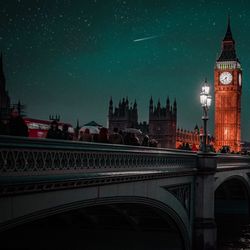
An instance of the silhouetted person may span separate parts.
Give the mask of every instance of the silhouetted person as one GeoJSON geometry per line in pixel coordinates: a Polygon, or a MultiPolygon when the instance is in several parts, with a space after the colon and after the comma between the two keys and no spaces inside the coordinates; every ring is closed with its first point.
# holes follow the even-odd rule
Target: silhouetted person
{"type": "Polygon", "coordinates": [[[191,150],[189,143],[186,143],[185,146],[185,150],[191,150]]]}
{"type": "Polygon", "coordinates": [[[230,148],[227,146],[222,146],[221,150],[220,148],[220,153],[229,153],[230,152],[230,148]]]}
{"type": "Polygon", "coordinates": [[[129,145],[138,146],[140,146],[140,142],[138,137],[137,137],[135,133],[129,133],[129,145]]]}
{"type": "Polygon", "coordinates": [[[198,151],[198,149],[195,144],[194,142],[192,146],[192,151],[198,151]]]}
{"type": "Polygon", "coordinates": [[[81,139],[82,137],[81,141],[85,141],[90,142],[92,141],[92,134],[91,136],[90,131],[87,127],[84,131],[84,134],[83,132],[81,139]]]}
{"type": "Polygon", "coordinates": [[[0,118],[0,135],[8,135],[9,134],[8,129],[8,125],[6,120],[1,120],[0,118]]]}
{"type": "Polygon", "coordinates": [[[124,144],[122,135],[118,133],[118,128],[114,128],[113,132],[109,137],[109,142],[113,144],[124,144]]]}
{"type": "Polygon", "coordinates": [[[149,136],[147,135],[145,135],[142,142],[142,146],[149,146],[149,136]]]}
{"type": "Polygon", "coordinates": [[[84,133],[82,130],[79,132],[79,138],[78,139],[79,141],[83,141],[83,137],[84,133]]]}
{"type": "Polygon", "coordinates": [[[92,141],[94,142],[98,142],[99,138],[99,134],[93,134],[92,137],[92,141]]]}
{"type": "Polygon", "coordinates": [[[158,143],[159,142],[155,139],[151,139],[149,142],[149,146],[152,147],[157,147],[158,143]]]}
{"type": "Polygon", "coordinates": [[[65,124],[64,123],[62,130],[62,132],[61,139],[66,140],[72,140],[73,138],[71,134],[69,133],[68,128],[69,130],[69,125],[65,124]]]}
{"type": "Polygon", "coordinates": [[[58,127],[58,122],[55,120],[54,119],[51,123],[51,126],[49,130],[48,131],[46,138],[51,139],[62,139],[62,132],[58,127]]]}
{"type": "Polygon", "coordinates": [[[139,138],[137,137],[135,133],[127,132],[129,133],[125,133],[124,140],[124,144],[129,145],[139,146],[140,144],[139,138]]]}
{"type": "Polygon", "coordinates": [[[20,116],[18,111],[17,109],[13,109],[11,112],[11,114],[9,122],[7,126],[8,128],[9,135],[16,136],[21,136],[28,137],[29,133],[28,132],[28,128],[25,122],[21,116],[20,116]]]}
{"type": "Polygon", "coordinates": [[[124,144],[129,145],[132,143],[130,142],[131,140],[130,136],[131,138],[130,133],[125,133],[124,136],[124,144]]]}
{"type": "Polygon", "coordinates": [[[103,127],[100,129],[100,130],[98,138],[98,142],[103,143],[107,143],[109,142],[108,137],[108,129],[103,127]]]}

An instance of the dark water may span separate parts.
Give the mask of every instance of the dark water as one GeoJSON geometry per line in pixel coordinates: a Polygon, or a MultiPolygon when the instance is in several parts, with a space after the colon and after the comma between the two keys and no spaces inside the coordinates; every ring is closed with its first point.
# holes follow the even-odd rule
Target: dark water
{"type": "Polygon", "coordinates": [[[5,249],[24,249],[28,250],[41,249],[92,250],[164,250],[168,249],[175,250],[183,250],[183,243],[178,228],[170,216],[163,216],[161,212],[149,206],[141,204],[134,204],[124,203],[120,204],[102,205],[82,208],[53,215],[23,224],[7,230],[0,235],[0,250],[5,249]]]}
{"type": "MultiPolygon", "coordinates": [[[[111,250],[161,250],[165,249],[176,250],[180,250],[184,249],[180,236],[176,230],[169,228],[160,228],[158,223],[157,230],[152,230],[152,226],[149,230],[131,230],[123,225],[123,227],[116,230],[109,228],[105,229],[100,227],[94,227],[90,226],[88,231],[81,223],[77,224],[72,224],[72,217],[70,223],[66,225],[65,222],[49,219],[45,224],[45,220],[31,223],[3,233],[1,238],[0,249],[62,249],[81,250],[85,249],[90,250],[104,249],[111,250]]],[[[217,229],[217,250],[250,250],[250,218],[246,215],[225,215],[216,217],[217,229]]],[[[76,220],[80,219],[77,215],[76,220]]]]}
{"type": "Polygon", "coordinates": [[[26,250],[41,249],[45,250],[56,249],[79,250],[164,250],[168,249],[173,250],[182,250],[184,249],[179,237],[176,233],[156,232],[144,232],[118,231],[110,230],[104,231],[91,231],[62,228],[62,229],[57,228],[56,230],[51,228],[46,230],[34,228],[30,230],[25,227],[25,231],[18,232],[18,234],[6,235],[1,239],[0,249],[15,249],[26,250]]]}
{"type": "Polygon", "coordinates": [[[235,215],[228,215],[226,216],[221,216],[216,218],[217,228],[217,234],[218,250],[249,250],[250,248],[250,220],[249,216],[235,215]]]}

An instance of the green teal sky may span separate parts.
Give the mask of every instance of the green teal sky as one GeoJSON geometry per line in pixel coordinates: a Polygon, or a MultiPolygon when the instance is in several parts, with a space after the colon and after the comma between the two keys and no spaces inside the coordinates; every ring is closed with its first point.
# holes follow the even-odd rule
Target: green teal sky
{"type": "MultiPolygon", "coordinates": [[[[246,0],[226,1],[138,0],[59,0],[55,1],[43,0],[1,0],[0,5],[0,48],[4,56],[4,68],[7,80],[7,87],[13,103],[20,99],[27,107],[26,112],[29,117],[47,120],[50,114],[60,114],[62,121],[71,122],[74,126],[78,118],[81,124],[94,120],[106,126],[109,99],[111,95],[116,105],[122,98],[127,96],[131,102],[137,99],[140,121],[148,120],[148,107],[151,94],[156,103],[160,99],[164,106],[168,95],[172,102],[176,97],[178,108],[178,126],[187,129],[193,129],[196,123],[200,126],[202,112],[199,102],[199,94],[202,82],[206,76],[213,87],[213,72],[215,61],[220,51],[221,43],[226,31],[228,13],[231,17],[231,26],[236,45],[237,54],[242,65],[243,72],[242,119],[242,136],[244,140],[250,140],[250,118],[248,108],[250,96],[249,86],[250,74],[250,2],[246,0]],[[133,41],[149,37],[149,39],[133,41]]],[[[213,106],[210,111],[209,131],[213,134],[213,123],[214,111],[213,106]]]]}

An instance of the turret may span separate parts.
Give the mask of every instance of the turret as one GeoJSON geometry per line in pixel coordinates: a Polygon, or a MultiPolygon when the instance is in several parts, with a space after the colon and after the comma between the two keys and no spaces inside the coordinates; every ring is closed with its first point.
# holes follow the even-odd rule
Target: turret
{"type": "Polygon", "coordinates": [[[109,116],[112,116],[113,112],[113,102],[112,97],[110,97],[109,106],[109,116]]]}
{"type": "Polygon", "coordinates": [[[177,103],[175,98],[173,106],[173,113],[175,116],[176,118],[177,114],[177,103]]]}
{"type": "Polygon", "coordinates": [[[169,97],[167,97],[166,106],[167,111],[171,110],[170,109],[170,102],[169,97]]]}
{"type": "Polygon", "coordinates": [[[157,108],[159,110],[161,108],[160,99],[158,99],[157,108]]]}
{"type": "Polygon", "coordinates": [[[137,109],[137,105],[136,98],[134,102],[133,109],[136,110],[137,109]]]}
{"type": "Polygon", "coordinates": [[[128,96],[127,98],[126,96],[126,100],[125,103],[128,108],[129,105],[128,96]]]}
{"type": "Polygon", "coordinates": [[[79,129],[80,127],[79,123],[79,119],[77,119],[76,128],[79,129]]]}
{"type": "Polygon", "coordinates": [[[152,96],[151,96],[149,104],[149,113],[152,114],[153,112],[153,101],[152,96]]]}
{"type": "Polygon", "coordinates": [[[5,86],[6,82],[5,81],[5,77],[3,69],[3,56],[1,52],[0,61],[0,93],[3,93],[5,90],[5,86]]]}

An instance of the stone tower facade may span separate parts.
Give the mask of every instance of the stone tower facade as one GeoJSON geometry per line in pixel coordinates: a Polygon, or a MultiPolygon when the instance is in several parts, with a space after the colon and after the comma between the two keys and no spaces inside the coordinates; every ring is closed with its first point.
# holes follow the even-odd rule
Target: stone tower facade
{"type": "Polygon", "coordinates": [[[3,68],[3,57],[1,52],[0,61],[0,118],[3,119],[7,119],[9,115],[10,111],[10,98],[7,91],[6,90],[6,82],[4,73],[3,68]]]}
{"type": "Polygon", "coordinates": [[[158,142],[158,146],[160,147],[171,148],[175,148],[176,146],[176,131],[177,109],[177,104],[175,100],[173,104],[174,105],[170,105],[170,101],[167,97],[166,106],[161,106],[160,100],[155,107],[154,105],[152,97],[151,97],[149,105],[149,137],[152,138],[156,139],[158,142]]]}
{"type": "Polygon", "coordinates": [[[136,100],[133,105],[129,104],[128,98],[124,98],[119,102],[118,106],[114,107],[112,98],[111,97],[109,104],[108,119],[109,123],[108,128],[109,126],[109,132],[113,132],[114,127],[119,129],[117,130],[123,130],[127,128],[137,128],[138,126],[138,113],[136,100]]]}
{"type": "Polygon", "coordinates": [[[235,42],[232,35],[230,24],[230,19],[228,19],[228,24],[226,33],[224,38],[222,42],[222,48],[221,53],[215,64],[214,75],[215,101],[215,146],[216,150],[220,149],[224,146],[229,146],[231,151],[239,152],[241,148],[240,146],[241,138],[241,105],[242,83],[242,71],[239,59],[237,57],[235,47],[235,42]]]}

